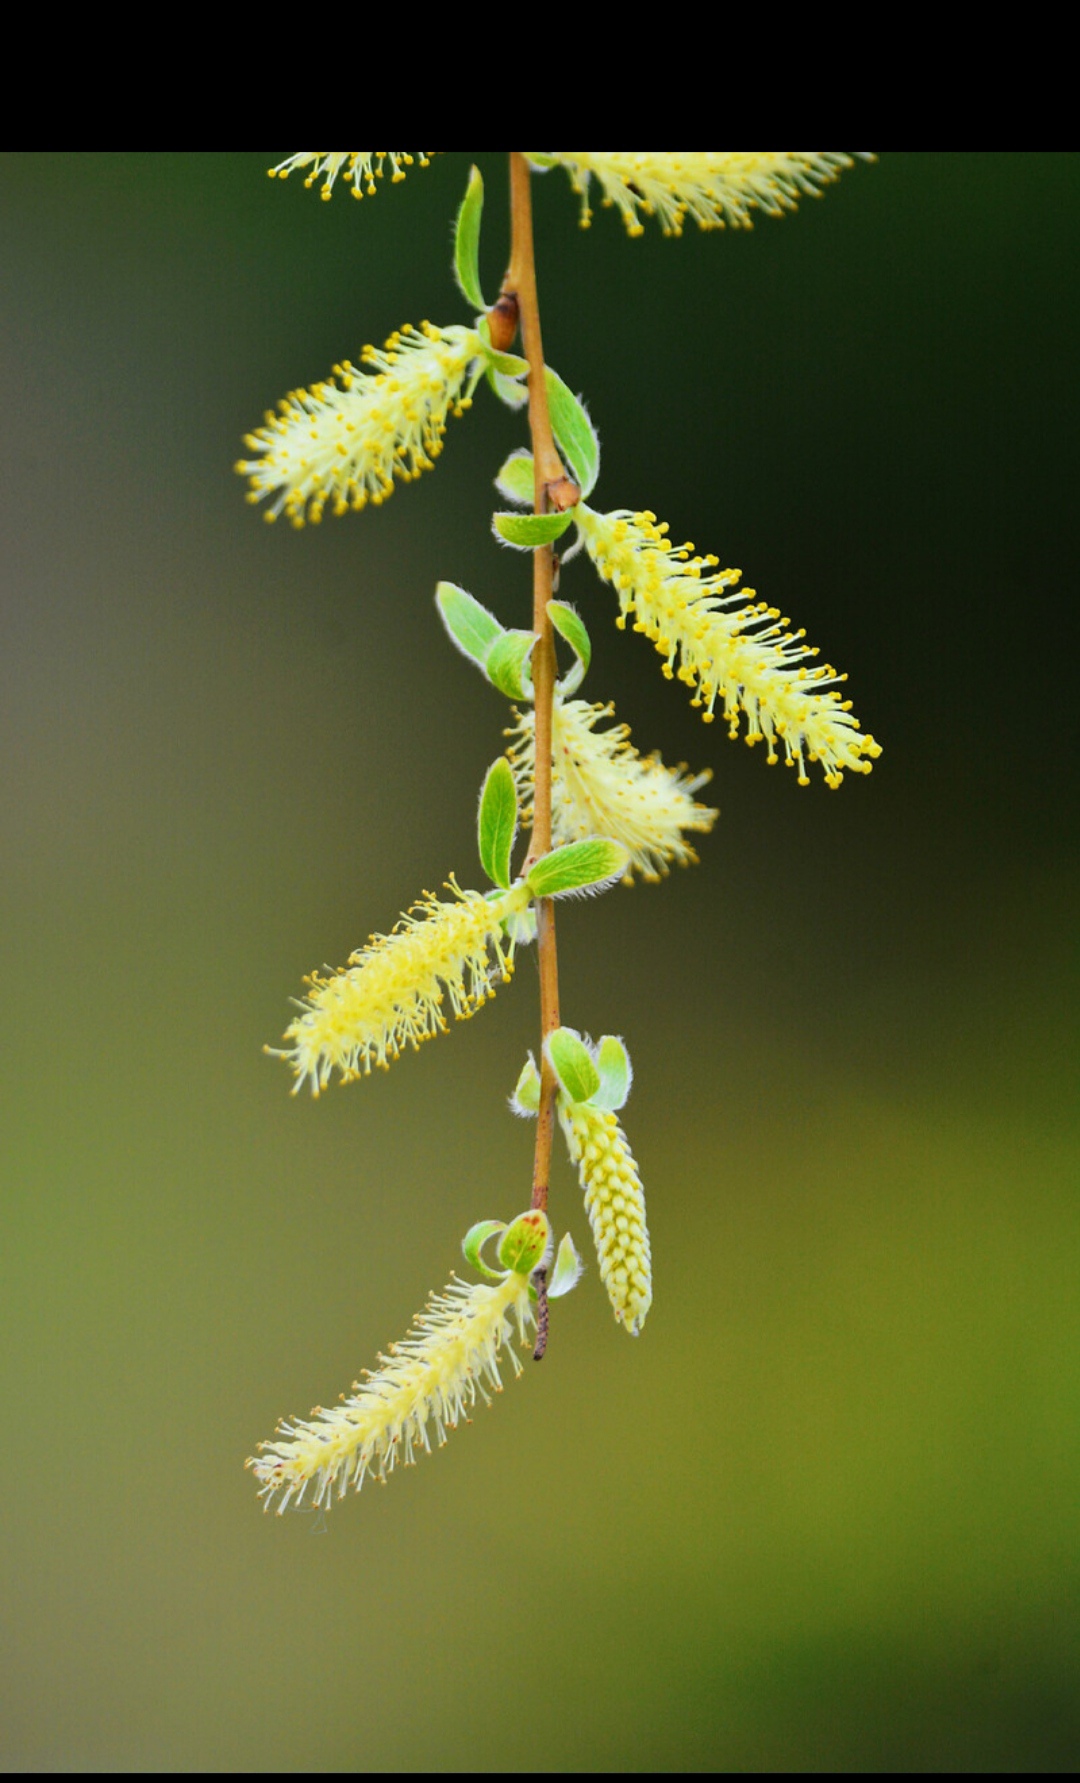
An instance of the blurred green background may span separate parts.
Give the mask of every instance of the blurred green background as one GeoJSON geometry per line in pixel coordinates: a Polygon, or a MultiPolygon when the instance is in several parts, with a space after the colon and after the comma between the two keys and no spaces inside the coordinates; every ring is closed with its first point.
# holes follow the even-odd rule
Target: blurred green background
{"type": "MultiPolygon", "coordinates": [[[[0,163],[3,584],[0,720],[7,1063],[4,1095],[2,1761],[9,1768],[1072,1770],[1080,1750],[1080,1598],[1075,1010],[1075,709],[1078,159],[1048,156],[887,156],[754,232],[631,240],[605,211],[586,234],[561,171],[534,181],[545,348],[602,429],[601,505],[650,506],[783,609],[848,673],[856,711],[886,749],[870,778],[808,788],[699,720],[644,639],[615,632],[613,599],[582,559],[563,578],[594,634],[591,698],[615,697],[641,748],[713,769],[721,818],[693,872],[568,908],[559,920],[564,1020],[626,1035],[638,1074],[626,1119],[649,1195],[657,1298],[640,1341],[614,1327],[594,1272],[556,1311],[550,1356],[431,1460],[321,1517],[263,1518],[242,1462],[281,1415],[333,1400],[450,1274],[464,1228],[527,1202],[532,1134],[503,1107],[537,1023],[532,956],[482,1016],[371,1082],[302,1100],[261,1046],[278,1038],[305,970],[345,955],[451,870],[475,884],[474,802],[506,709],[441,636],[431,598],[441,576],[526,624],[528,566],[490,541],[491,477],[522,425],[481,391],[434,473],[378,510],[301,532],[263,526],[232,469],[243,435],[282,394],[407,321],[468,319],[448,275],[449,232],[469,158],[450,154],[362,205],[266,180],[271,156],[13,157],[0,163]]],[[[488,155],[484,277],[495,290],[506,243],[505,171],[488,155]]],[[[576,1183],[560,1158],[552,1213],[588,1243],[576,1183]]]]}

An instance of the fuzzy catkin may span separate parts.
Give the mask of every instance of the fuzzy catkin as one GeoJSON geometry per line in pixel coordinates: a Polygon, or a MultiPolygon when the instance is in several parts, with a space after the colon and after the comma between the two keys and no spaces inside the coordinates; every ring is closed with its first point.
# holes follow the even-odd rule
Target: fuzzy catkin
{"type": "Polygon", "coordinates": [[[459,325],[441,329],[427,322],[392,333],[381,350],[366,346],[360,358],[372,371],[361,371],[348,360],[335,367],[331,379],[290,393],[244,441],[254,456],[235,465],[250,482],[249,501],[268,501],[264,518],[274,520],[281,512],[296,526],[319,522],[328,503],[335,516],[383,502],[393,491],[396,480],[409,482],[431,467],[441,450],[449,415],[460,415],[471,405],[471,390],[483,349],[476,331],[459,325]]]}
{"type": "Polygon", "coordinates": [[[718,558],[696,556],[692,544],[675,546],[668,537],[668,526],[648,510],[601,514],[580,503],[574,514],[587,550],[601,576],[617,590],[621,614],[615,623],[623,629],[630,617],[665,659],[662,672],[679,678],[695,690],[692,702],[710,723],[718,700],[733,739],[745,717],[749,745],[765,740],[769,764],[778,762],[781,743],[787,765],[796,767],[799,785],[808,785],[807,762],[820,763],[828,786],[839,787],[844,772],[867,773],[881,749],[872,736],[864,735],[836,685],[847,679],[828,664],[805,666],[818,654],[776,609],[754,600],[753,589],[733,591],[742,573],[736,569],[718,570],[718,558]]]}
{"type": "Polygon", "coordinates": [[[291,1502],[300,1504],[310,1486],[313,1505],[328,1508],[334,1497],[343,1498],[351,1485],[358,1491],[369,1473],[383,1481],[399,1461],[410,1466],[421,1452],[431,1451],[429,1428],[440,1446],[479,1398],[490,1404],[491,1391],[501,1391],[500,1360],[509,1357],[516,1377],[523,1367],[510,1342],[514,1324],[522,1344],[535,1320],[528,1276],[510,1272],[495,1284],[468,1284],[455,1278],[442,1293],[433,1295],[405,1338],[379,1359],[381,1367],[356,1385],[339,1406],[316,1409],[310,1419],[283,1420],[276,1434],[247,1464],[257,1477],[265,1508],[284,1512],[291,1502]]]}
{"type": "MultiPolygon", "coordinates": [[[[657,881],[674,864],[694,864],[698,859],[684,832],[709,832],[719,813],[696,802],[692,795],[711,779],[709,770],[692,777],[683,765],[667,768],[657,752],[643,758],[630,740],[629,727],[622,723],[605,730],[597,728],[599,721],[614,715],[614,706],[556,697],[552,714],[552,835],[555,846],[592,836],[607,836],[621,843],[631,855],[627,879],[636,871],[645,881],[657,881]]],[[[515,713],[509,756],[525,822],[532,819],[535,778],[535,714],[531,708],[515,713]]]]}
{"type": "Polygon", "coordinates": [[[552,152],[538,160],[561,163],[567,169],[573,188],[582,198],[581,226],[588,228],[592,215],[588,197],[591,177],[600,184],[603,206],[615,206],[631,236],[644,234],[643,217],[656,218],[665,235],[680,236],[689,217],[704,231],[729,226],[752,228],[754,210],[775,217],[795,209],[801,196],[820,196],[821,189],[854,163],[845,152],[655,152],[552,152]]]}
{"type": "Polygon", "coordinates": [[[494,901],[460,888],[450,879],[454,902],[441,901],[428,893],[399,922],[391,935],[373,935],[341,971],[310,974],[303,1010],[286,1031],[287,1048],[268,1049],[289,1061],[296,1075],[295,1091],[308,1081],[315,1096],[328,1085],[335,1068],[346,1082],[370,1073],[373,1066],[386,1067],[407,1045],[415,1049],[425,1040],[447,1030],[447,1011],[465,1020],[494,995],[494,986],[513,973],[513,943],[503,932],[503,918],[524,907],[529,893],[517,887],[494,901]]]}
{"type": "Polygon", "coordinates": [[[637,1166],[616,1115],[587,1104],[572,1104],[559,1110],[571,1157],[578,1168],[597,1253],[599,1269],[616,1319],[634,1336],[639,1333],[652,1301],[651,1252],[646,1220],[644,1194],[637,1166]]]}

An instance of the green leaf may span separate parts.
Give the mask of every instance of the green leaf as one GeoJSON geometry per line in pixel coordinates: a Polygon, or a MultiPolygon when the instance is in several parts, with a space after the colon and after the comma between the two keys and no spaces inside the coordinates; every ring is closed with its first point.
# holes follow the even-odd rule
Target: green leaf
{"type": "Polygon", "coordinates": [[[521,514],[509,512],[494,513],[492,522],[493,530],[504,542],[522,550],[530,550],[549,544],[559,537],[571,524],[573,517],[572,510],[564,513],[542,514],[521,514]]]}
{"type": "Polygon", "coordinates": [[[614,1035],[602,1036],[596,1051],[595,1060],[600,1076],[600,1087],[594,1098],[595,1105],[613,1113],[622,1108],[629,1095],[632,1079],[632,1067],[624,1043],[614,1035]]]}
{"type": "Polygon", "coordinates": [[[484,665],[486,674],[493,684],[510,699],[529,699],[533,697],[528,661],[536,642],[536,633],[514,629],[503,632],[490,647],[484,665]]]}
{"type": "Polygon", "coordinates": [[[494,370],[505,376],[516,379],[523,377],[528,372],[528,360],[513,353],[498,351],[489,345],[486,349],[485,357],[494,370]]]}
{"type": "Polygon", "coordinates": [[[488,1278],[494,1280],[501,1279],[499,1273],[493,1270],[483,1261],[481,1253],[484,1245],[494,1234],[506,1230],[505,1222],[494,1220],[486,1220],[473,1225],[462,1240],[462,1251],[470,1266],[488,1278]]]}
{"type": "Polygon", "coordinates": [[[465,590],[449,582],[443,581],[437,585],[436,603],[447,632],[457,648],[483,668],[492,646],[504,633],[504,628],[488,610],[465,590]]]}
{"type": "Polygon", "coordinates": [[[547,1298],[556,1298],[566,1294],[576,1285],[583,1271],[583,1263],[568,1232],[560,1242],[553,1270],[547,1288],[547,1298]]]}
{"type": "Polygon", "coordinates": [[[545,1049],[565,1094],[572,1103],[588,1103],[600,1086],[601,1080],[590,1050],[574,1030],[561,1026],[552,1032],[545,1043],[545,1049]]]}
{"type": "Polygon", "coordinates": [[[577,658],[575,665],[558,683],[560,694],[568,696],[577,690],[591,661],[591,642],[584,623],[575,609],[567,604],[553,599],[547,603],[547,611],[554,627],[571,646],[577,658]]]}
{"type": "Polygon", "coordinates": [[[534,897],[558,896],[573,892],[604,889],[625,873],[630,858],[627,850],[617,842],[603,838],[594,838],[568,844],[551,852],[536,863],[527,876],[527,886],[534,897]]]}
{"type": "Polygon", "coordinates": [[[457,283],[469,303],[479,310],[488,309],[480,287],[478,256],[483,199],[483,179],[475,164],[471,169],[467,191],[457,214],[455,226],[454,253],[454,267],[457,283]]]}
{"type": "Polygon", "coordinates": [[[531,507],[534,500],[534,466],[532,454],[526,449],[521,448],[510,455],[501,468],[496,479],[496,486],[505,497],[531,507]]]}
{"type": "Polygon", "coordinates": [[[536,1115],[539,1109],[541,1081],[540,1075],[531,1053],[522,1070],[511,1098],[511,1107],[514,1112],[524,1117],[530,1117],[536,1115]]]}
{"type": "Polygon", "coordinates": [[[550,1225],[546,1215],[541,1209],[533,1209],[516,1218],[505,1231],[499,1246],[498,1257],[504,1269],[528,1276],[542,1261],[550,1241],[550,1225]]]}
{"type": "Polygon", "coordinates": [[[501,755],[490,768],[482,790],[478,814],[478,842],[481,865],[493,883],[507,891],[510,886],[510,858],[518,827],[518,798],[512,770],[506,758],[501,755]]]}
{"type": "Polygon", "coordinates": [[[505,405],[512,409],[520,409],[528,402],[528,392],[525,386],[495,369],[492,365],[488,364],[486,370],[487,381],[495,394],[505,405]]]}
{"type": "Polygon", "coordinates": [[[585,498],[590,494],[597,481],[600,457],[599,438],[581,402],[550,367],[545,367],[545,373],[551,423],[557,442],[585,498]]]}

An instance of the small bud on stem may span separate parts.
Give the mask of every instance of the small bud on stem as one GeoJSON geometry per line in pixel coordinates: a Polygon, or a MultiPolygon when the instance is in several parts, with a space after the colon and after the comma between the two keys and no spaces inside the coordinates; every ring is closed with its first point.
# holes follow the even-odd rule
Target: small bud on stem
{"type": "Polygon", "coordinates": [[[505,352],[511,348],[516,337],[519,323],[519,307],[517,298],[513,291],[504,290],[487,314],[490,331],[491,345],[496,351],[505,352]]]}

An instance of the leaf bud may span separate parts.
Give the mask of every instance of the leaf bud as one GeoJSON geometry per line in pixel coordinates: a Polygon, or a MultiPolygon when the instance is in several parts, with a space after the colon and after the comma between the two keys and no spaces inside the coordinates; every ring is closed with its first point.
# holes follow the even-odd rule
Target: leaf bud
{"type": "Polygon", "coordinates": [[[491,346],[498,352],[506,352],[511,348],[517,333],[519,318],[519,308],[516,296],[509,292],[503,292],[487,314],[490,331],[491,346]]]}
{"type": "Polygon", "coordinates": [[[532,1209],[516,1218],[504,1232],[498,1251],[498,1259],[503,1268],[528,1277],[542,1262],[550,1242],[550,1224],[546,1214],[541,1209],[532,1209]]]}

